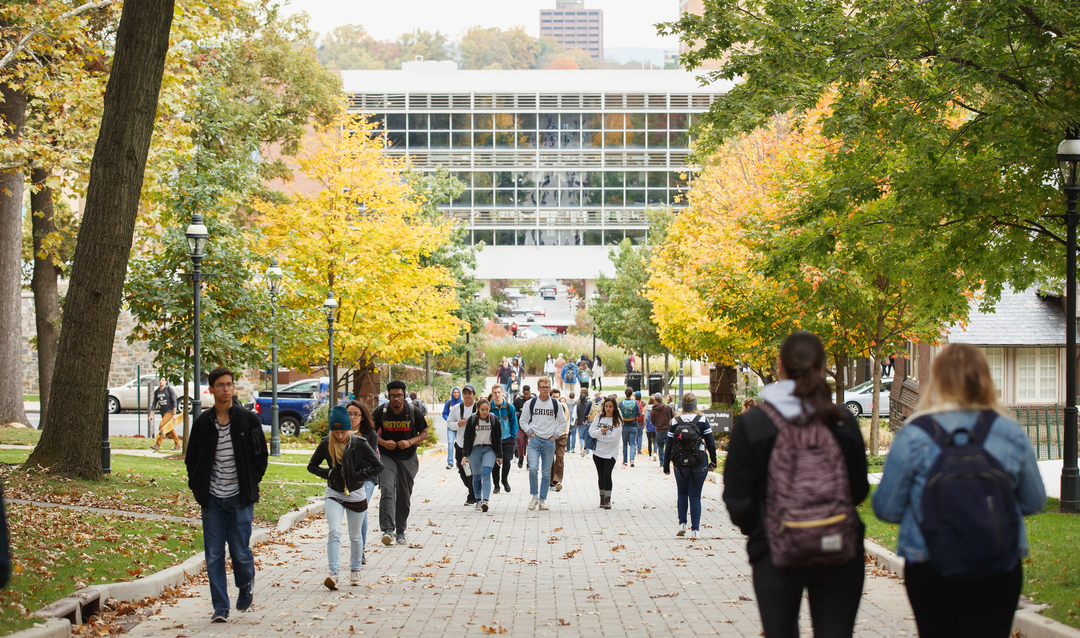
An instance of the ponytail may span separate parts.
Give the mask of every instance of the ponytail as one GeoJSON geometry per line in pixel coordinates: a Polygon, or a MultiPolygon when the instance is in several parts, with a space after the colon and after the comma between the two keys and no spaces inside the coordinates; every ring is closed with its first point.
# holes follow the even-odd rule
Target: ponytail
{"type": "Polygon", "coordinates": [[[831,391],[828,384],[822,376],[825,365],[825,350],[820,340],[813,334],[803,331],[793,332],[783,343],[780,352],[780,359],[788,378],[795,382],[793,395],[799,398],[808,417],[817,417],[829,425],[844,419],[840,410],[833,402],[831,391]]]}

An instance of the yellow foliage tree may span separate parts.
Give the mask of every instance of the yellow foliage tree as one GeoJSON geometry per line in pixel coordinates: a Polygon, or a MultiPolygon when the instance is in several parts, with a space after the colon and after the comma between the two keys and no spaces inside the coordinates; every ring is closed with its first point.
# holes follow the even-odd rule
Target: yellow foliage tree
{"type": "MultiPolygon", "coordinates": [[[[322,187],[315,195],[295,194],[286,205],[259,204],[260,222],[271,250],[279,256],[289,284],[282,303],[293,310],[311,309],[310,335],[322,330],[320,307],[331,290],[340,305],[335,317],[335,359],[366,368],[373,360],[398,361],[429,351],[440,352],[454,342],[464,324],[451,314],[458,307],[454,282],[447,268],[422,263],[425,258],[446,245],[451,237],[452,221],[424,215],[417,195],[404,176],[405,162],[383,153],[385,142],[365,117],[342,112],[330,125],[318,128],[297,159],[301,173],[322,187]]],[[[282,361],[289,365],[309,366],[325,356],[315,348],[316,339],[298,339],[284,347],[282,361]]]]}

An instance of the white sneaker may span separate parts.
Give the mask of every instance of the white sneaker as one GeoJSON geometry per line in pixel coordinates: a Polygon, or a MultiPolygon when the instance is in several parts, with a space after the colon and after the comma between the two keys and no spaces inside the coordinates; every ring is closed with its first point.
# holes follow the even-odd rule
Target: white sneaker
{"type": "Polygon", "coordinates": [[[479,500],[477,500],[474,507],[475,510],[481,510],[483,501],[479,500]]]}
{"type": "Polygon", "coordinates": [[[387,532],[382,537],[382,543],[387,546],[392,546],[394,543],[394,539],[391,534],[387,532]]]}
{"type": "Polygon", "coordinates": [[[685,536],[687,528],[686,524],[681,524],[676,534],[677,537],[681,537],[685,536]]]}
{"type": "Polygon", "coordinates": [[[539,504],[539,500],[537,496],[533,496],[530,501],[528,505],[528,510],[535,510],[539,504]]]}
{"type": "Polygon", "coordinates": [[[360,584],[360,571],[350,571],[350,583],[352,586],[356,586],[360,584]]]}
{"type": "Polygon", "coordinates": [[[337,590],[337,574],[330,573],[326,578],[323,583],[330,591],[337,590]]]}
{"type": "Polygon", "coordinates": [[[698,530],[691,530],[690,533],[690,540],[696,540],[699,538],[699,534],[698,530]]]}
{"type": "Polygon", "coordinates": [[[539,503],[539,510],[544,511],[549,510],[549,508],[546,502],[546,500],[540,500],[539,503]]]}
{"type": "Polygon", "coordinates": [[[580,452],[581,457],[585,457],[587,454],[587,450],[586,448],[582,448],[581,453],[580,452]]]}

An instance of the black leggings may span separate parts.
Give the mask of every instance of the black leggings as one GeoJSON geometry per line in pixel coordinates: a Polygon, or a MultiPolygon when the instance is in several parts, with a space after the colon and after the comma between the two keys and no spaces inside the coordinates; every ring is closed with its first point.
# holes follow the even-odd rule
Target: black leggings
{"type": "Polygon", "coordinates": [[[612,473],[617,461],[613,458],[603,458],[599,457],[594,454],[593,459],[597,470],[599,491],[612,491],[612,473]]]}
{"type": "Polygon", "coordinates": [[[501,443],[502,447],[502,457],[501,480],[503,484],[508,484],[508,478],[510,470],[511,462],[513,460],[516,443],[516,437],[504,438],[501,443]]]}
{"type": "Polygon", "coordinates": [[[655,444],[656,432],[646,432],[648,443],[648,453],[650,457],[653,455],[654,445],[655,444]]]}
{"type": "Polygon", "coordinates": [[[804,587],[807,591],[814,638],[848,638],[852,636],[865,576],[864,559],[861,554],[852,560],[841,565],[792,568],[776,568],[768,554],[753,565],[753,582],[766,638],[795,638],[799,637],[798,618],[804,587]]]}
{"type": "Polygon", "coordinates": [[[1009,572],[976,579],[947,578],[938,574],[931,563],[910,563],[905,566],[905,587],[914,613],[920,636],[924,638],[1007,638],[1011,632],[1012,623],[1022,586],[1022,566],[1020,562],[1009,572]]]}

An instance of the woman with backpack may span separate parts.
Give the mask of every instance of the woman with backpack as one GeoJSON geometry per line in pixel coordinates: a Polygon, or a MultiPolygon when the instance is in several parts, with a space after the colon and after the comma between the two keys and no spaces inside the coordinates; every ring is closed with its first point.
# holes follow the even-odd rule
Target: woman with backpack
{"type": "MultiPolygon", "coordinates": [[[[377,434],[375,430],[371,411],[367,406],[356,400],[351,400],[346,407],[350,419],[352,432],[366,440],[375,454],[381,458],[377,442],[377,434]]],[[[368,524],[367,512],[364,512],[361,525],[361,564],[366,564],[366,558],[365,553],[368,524]]],[[[374,491],[378,483],[378,474],[364,480],[364,491],[366,500],[370,503],[374,491]]]]}
{"type": "Polygon", "coordinates": [[[622,421],[618,407],[614,396],[609,396],[602,402],[600,411],[588,430],[591,438],[596,440],[593,456],[594,464],[597,471],[600,494],[600,507],[604,509],[611,509],[611,499],[613,487],[612,480],[612,472],[615,466],[621,437],[622,421]]]}
{"type": "Polygon", "coordinates": [[[579,391],[582,396],[587,396],[589,392],[589,388],[591,379],[591,370],[589,364],[585,361],[580,361],[578,365],[579,369],[577,373],[577,377],[580,389],[579,391]]]}
{"type": "Polygon", "coordinates": [[[457,433],[456,429],[451,429],[449,422],[449,414],[452,407],[462,402],[461,391],[459,387],[454,387],[451,393],[451,397],[444,403],[444,407],[442,413],[443,420],[447,423],[447,469],[453,469],[454,465],[454,454],[455,440],[457,433]]]}
{"type": "Polygon", "coordinates": [[[476,497],[476,509],[487,512],[489,507],[488,502],[492,488],[491,470],[502,462],[502,429],[500,419],[492,413],[490,401],[486,398],[477,400],[475,413],[467,420],[463,436],[463,453],[468,459],[473,481],[473,491],[476,497]]]}
{"type": "Polygon", "coordinates": [[[760,394],[761,404],[740,415],[732,430],[725,465],[723,499],[732,520],[748,538],[747,549],[765,637],[770,638],[798,637],[798,616],[804,589],[807,593],[815,638],[848,638],[852,634],[864,582],[863,525],[855,509],[866,497],[869,490],[864,442],[854,416],[832,403],[831,390],[823,376],[827,355],[818,337],[802,331],[791,334],[782,344],[777,367],[780,381],[766,386],[760,394]]]}
{"type": "Polygon", "coordinates": [[[361,536],[362,519],[367,509],[367,500],[364,489],[364,482],[378,476],[383,469],[383,465],[378,456],[365,439],[351,432],[351,423],[346,407],[338,405],[333,407],[328,420],[329,435],[322,440],[309,461],[308,471],[328,481],[325,492],[325,508],[328,525],[327,550],[329,574],[323,584],[330,590],[337,590],[341,544],[340,540],[342,517],[347,517],[350,542],[350,584],[358,585],[363,551],[361,536]],[[322,467],[324,460],[329,467],[322,467]]]}
{"type": "Polygon", "coordinates": [[[663,463],[664,474],[669,475],[674,465],[678,493],[677,502],[679,526],[676,536],[681,537],[686,535],[688,509],[690,516],[690,540],[698,540],[701,514],[701,494],[709,472],[717,467],[715,440],[710,422],[698,409],[696,395],[689,392],[682,397],[682,413],[671,422],[667,435],[669,439],[669,453],[663,463]]]}
{"type": "Polygon", "coordinates": [[[544,373],[553,385],[555,381],[556,367],[555,360],[550,352],[547,354],[543,369],[544,373]]]}
{"type": "Polygon", "coordinates": [[[630,387],[626,387],[624,391],[625,399],[619,402],[617,407],[620,414],[623,446],[622,455],[622,464],[625,469],[629,461],[630,468],[634,466],[634,462],[638,448],[637,431],[637,419],[639,415],[638,403],[634,398],[634,390],[630,387]]]}
{"type": "Polygon", "coordinates": [[[1022,563],[1029,550],[1023,517],[1040,512],[1047,498],[1030,439],[1018,422],[1000,414],[996,389],[984,356],[973,346],[950,343],[933,358],[929,383],[922,391],[918,409],[897,433],[886,459],[882,479],[872,499],[874,513],[884,521],[900,524],[896,553],[905,558],[905,585],[921,637],[1007,638],[1023,583],[1022,563]]]}

